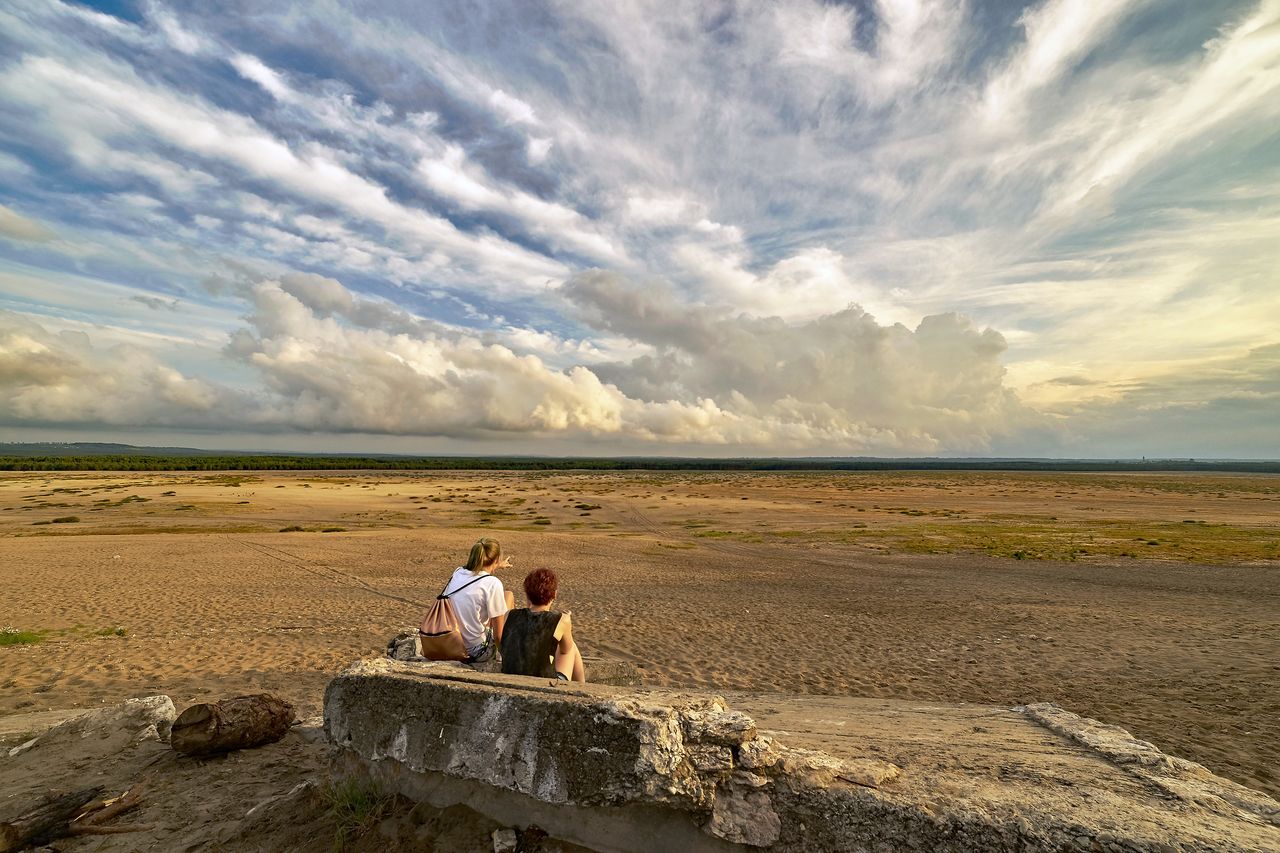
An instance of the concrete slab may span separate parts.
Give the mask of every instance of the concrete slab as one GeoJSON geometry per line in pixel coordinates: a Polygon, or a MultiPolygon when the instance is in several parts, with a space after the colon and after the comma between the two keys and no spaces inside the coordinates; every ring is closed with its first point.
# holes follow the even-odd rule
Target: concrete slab
{"type": "Polygon", "coordinates": [[[560,839],[599,850],[954,851],[1280,851],[1280,806],[1263,795],[1215,776],[1202,766],[1166,755],[1124,732],[1046,705],[1019,709],[768,694],[733,694],[726,698],[688,691],[579,685],[478,673],[451,664],[413,665],[373,660],[359,662],[332,682],[326,694],[326,725],[336,749],[335,773],[365,778],[441,808],[461,801],[508,825],[538,825],[560,839]]]}
{"type": "MultiPolygon", "coordinates": [[[[729,693],[726,701],[754,718],[761,733],[803,748],[819,750],[843,759],[873,758],[888,761],[904,769],[893,791],[939,807],[961,801],[986,808],[1034,815],[1041,821],[1079,824],[1092,836],[1164,838],[1163,827],[1178,826],[1184,837],[1237,837],[1242,849],[1280,849],[1280,805],[1265,795],[1215,775],[1202,766],[1164,753],[1124,731],[1046,704],[1016,709],[859,698],[729,693]],[[1105,731],[1106,741],[1075,736],[1082,730],[1105,731]]],[[[1164,841],[1177,847],[1180,838],[1173,834],[1164,841]]]]}

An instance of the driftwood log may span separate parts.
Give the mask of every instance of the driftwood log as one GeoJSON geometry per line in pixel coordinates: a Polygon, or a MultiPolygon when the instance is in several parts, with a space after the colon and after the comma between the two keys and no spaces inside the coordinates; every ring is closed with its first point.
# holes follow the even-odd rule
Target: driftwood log
{"type": "Polygon", "coordinates": [[[292,705],[270,694],[258,694],[190,706],[179,715],[172,728],[171,745],[179,753],[196,756],[208,755],[267,744],[279,740],[288,732],[295,713],[292,705]]]}
{"type": "Polygon", "coordinates": [[[142,794],[147,786],[147,781],[143,780],[135,784],[118,797],[95,800],[82,808],[78,816],[71,821],[69,827],[69,835],[112,834],[147,830],[151,827],[134,825],[108,827],[103,825],[121,814],[138,806],[142,801],[142,794]]]}
{"type": "Polygon", "coordinates": [[[31,809],[9,820],[0,821],[0,853],[7,853],[29,846],[40,846],[70,833],[69,824],[89,804],[97,798],[102,789],[97,787],[84,789],[66,794],[48,797],[31,809]]]}

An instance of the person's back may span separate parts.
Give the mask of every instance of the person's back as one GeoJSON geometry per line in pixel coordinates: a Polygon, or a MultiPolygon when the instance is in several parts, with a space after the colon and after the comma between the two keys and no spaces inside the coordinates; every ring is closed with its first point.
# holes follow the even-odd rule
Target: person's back
{"type": "Polygon", "coordinates": [[[492,660],[501,639],[506,614],[514,604],[511,594],[493,574],[494,570],[510,568],[510,558],[503,558],[499,542],[489,538],[483,538],[472,546],[466,566],[457,569],[440,595],[447,597],[457,618],[458,628],[467,656],[467,663],[486,663],[492,660]]]}
{"type": "Polygon", "coordinates": [[[484,644],[487,624],[492,617],[502,614],[505,610],[504,591],[501,580],[488,573],[474,574],[465,567],[458,567],[445,590],[454,607],[464,642],[469,652],[484,644]]]}
{"type": "Polygon", "coordinates": [[[560,641],[555,633],[563,615],[557,610],[532,611],[526,608],[520,608],[508,612],[501,643],[502,673],[537,677],[556,678],[557,674],[553,664],[553,659],[560,641]]]}
{"type": "Polygon", "coordinates": [[[581,654],[573,638],[571,614],[551,609],[559,585],[556,573],[548,569],[540,569],[529,573],[524,580],[524,589],[530,606],[510,611],[500,641],[503,673],[585,682],[585,670],[581,654]]]}

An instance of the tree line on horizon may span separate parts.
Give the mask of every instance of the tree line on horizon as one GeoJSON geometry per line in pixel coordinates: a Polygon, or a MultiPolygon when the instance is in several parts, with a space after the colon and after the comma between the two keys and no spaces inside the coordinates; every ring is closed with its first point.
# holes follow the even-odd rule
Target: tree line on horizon
{"type": "Polygon", "coordinates": [[[1280,461],[1183,460],[934,459],[810,459],[748,458],[726,459],[633,457],[605,458],[458,457],[387,457],[260,455],[211,455],[189,456],[106,454],[57,456],[0,456],[0,471],[261,471],[284,470],[569,470],[772,471],[855,471],[928,470],[1110,472],[1207,472],[1280,473],[1280,461]]]}

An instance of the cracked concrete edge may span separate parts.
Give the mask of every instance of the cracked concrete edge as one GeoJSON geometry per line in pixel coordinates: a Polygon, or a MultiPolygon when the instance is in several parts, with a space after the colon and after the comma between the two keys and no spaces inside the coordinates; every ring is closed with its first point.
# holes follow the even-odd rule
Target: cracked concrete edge
{"type": "Polygon", "coordinates": [[[1153,784],[1178,800],[1195,804],[1225,815],[1242,818],[1254,823],[1280,826],[1280,803],[1265,794],[1218,776],[1201,764],[1165,753],[1153,744],[1136,738],[1126,729],[1070,712],[1053,703],[1036,703],[1012,709],[1045,728],[1101,756],[1116,765],[1153,784]]]}
{"type": "MultiPolygon", "coordinates": [[[[411,748],[409,730],[400,723],[379,742],[357,735],[364,758],[376,765],[390,758],[414,773],[438,773],[484,783],[553,804],[586,807],[629,804],[668,808],[686,814],[709,836],[740,845],[767,847],[779,841],[783,825],[776,808],[786,809],[785,801],[835,786],[865,791],[894,781],[901,768],[875,760],[846,761],[820,752],[786,747],[759,733],[752,717],[728,707],[721,696],[665,690],[642,691],[549,686],[536,681],[501,684],[442,664],[427,668],[379,659],[366,659],[355,663],[331,683],[326,695],[326,725],[335,747],[343,748],[355,733],[346,711],[345,686],[385,676],[432,683],[438,689],[475,689],[479,716],[448,753],[447,765],[430,766],[411,748]],[[534,757],[537,745],[513,731],[511,738],[498,734],[502,721],[512,718],[524,695],[534,705],[561,697],[578,705],[583,714],[603,726],[629,732],[635,747],[634,766],[618,765],[584,801],[570,796],[558,772],[541,779],[497,772],[479,753],[499,746],[512,754],[512,766],[527,770],[538,763],[534,757]]],[[[587,747],[585,753],[606,751],[587,747]]]]}

